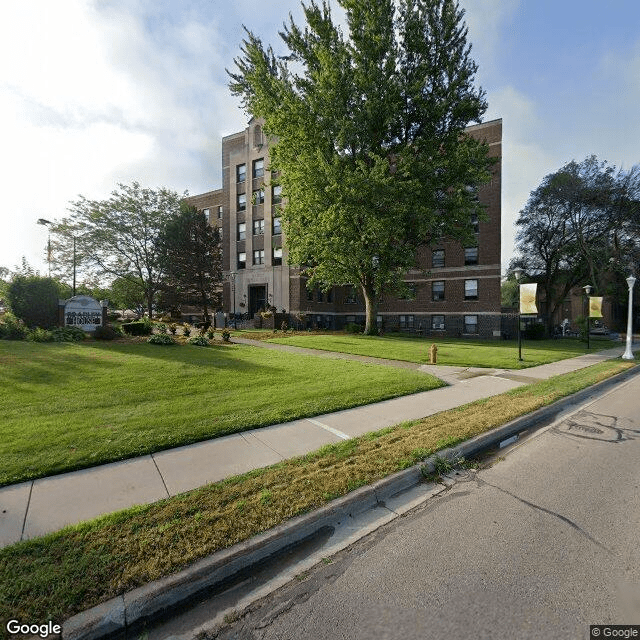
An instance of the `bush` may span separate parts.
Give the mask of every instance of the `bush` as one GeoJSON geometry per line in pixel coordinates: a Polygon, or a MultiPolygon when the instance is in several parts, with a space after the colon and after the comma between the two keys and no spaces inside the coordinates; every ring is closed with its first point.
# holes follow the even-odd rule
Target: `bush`
{"type": "Polygon", "coordinates": [[[110,325],[103,325],[97,326],[93,334],[93,338],[100,340],[112,340],[121,337],[122,333],[110,325]]]}
{"type": "Polygon", "coordinates": [[[185,337],[189,337],[191,333],[191,327],[189,324],[185,323],[183,326],[183,334],[185,337]]]}
{"type": "Polygon", "coordinates": [[[118,312],[113,311],[109,311],[108,313],[107,311],[107,319],[110,323],[111,322],[117,321],[121,319],[121,314],[118,312]]]}
{"type": "Polygon", "coordinates": [[[49,342],[53,341],[53,336],[51,332],[47,330],[40,327],[37,327],[27,333],[27,338],[29,341],[38,342],[49,342]]]}
{"type": "Polygon", "coordinates": [[[58,321],[58,300],[63,297],[61,285],[52,278],[33,275],[15,275],[7,289],[7,300],[14,315],[25,323],[29,328],[41,327],[46,329],[55,327],[58,321]]]}
{"type": "Polygon", "coordinates": [[[355,334],[362,333],[363,329],[361,325],[354,323],[350,322],[345,325],[345,332],[355,334]]]}
{"type": "Polygon", "coordinates": [[[51,330],[53,341],[58,342],[78,342],[84,340],[86,336],[85,332],[81,329],[77,327],[57,327],[51,330]]]}
{"type": "Polygon", "coordinates": [[[222,334],[223,341],[228,342],[230,341],[231,332],[226,328],[222,330],[222,334]]]}
{"type": "Polygon", "coordinates": [[[174,323],[173,323],[169,326],[169,330],[172,335],[175,335],[177,331],[177,325],[174,323]]]}
{"type": "Polygon", "coordinates": [[[213,328],[209,328],[207,331],[207,336],[209,340],[213,340],[215,335],[213,328]]]}
{"type": "Polygon", "coordinates": [[[207,338],[203,336],[199,335],[201,336],[196,336],[191,338],[187,341],[189,345],[202,346],[209,346],[209,342],[207,338]]]}
{"type": "Polygon", "coordinates": [[[122,324],[122,328],[124,332],[130,335],[142,336],[147,335],[151,335],[153,327],[153,324],[146,318],[139,321],[124,323],[122,324]]]}
{"type": "Polygon", "coordinates": [[[176,343],[175,339],[171,336],[167,334],[154,334],[146,341],[151,344],[166,345],[175,345],[176,343]]]}
{"type": "Polygon", "coordinates": [[[164,322],[160,322],[155,324],[155,327],[157,331],[161,334],[167,334],[167,327],[165,323],[164,322]]]}
{"type": "Polygon", "coordinates": [[[17,318],[11,313],[5,313],[0,324],[0,338],[11,340],[22,340],[26,339],[28,331],[23,322],[17,318]]]}
{"type": "Polygon", "coordinates": [[[530,340],[543,340],[545,333],[545,328],[544,324],[540,323],[532,323],[527,326],[523,333],[523,337],[530,340]]]}

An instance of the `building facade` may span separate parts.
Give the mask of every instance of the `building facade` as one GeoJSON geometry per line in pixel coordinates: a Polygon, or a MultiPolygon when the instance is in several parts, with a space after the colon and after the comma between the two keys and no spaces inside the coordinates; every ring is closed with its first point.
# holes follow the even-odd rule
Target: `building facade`
{"type": "MultiPolygon", "coordinates": [[[[189,202],[207,213],[211,224],[220,228],[223,246],[224,296],[223,310],[227,314],[243,314],[252,319],[263,307],[274,307],[310,327],[338,329],[351,322],[364,324],[364,303],[361,292],[354,286],[337,286],[326,292],[307,289],[305,277],[295,265],[288,264],[286,243],[282,233],[280,214],[281,197],[280,188],[271,184],[267,143],[259,121],[253,119],[245,130],[225,137],[222,142],[222,188],[188,198],[189,202]]],[[[500,336],[501,163],[502,121],[499,119],[469,127],[467,133],[488,143],[490,155],[496,158],[491,181],[479,189],[478,198],[486,205],[487,221],[473,220],[478,246],[463,247],[459,243],[446,241],[434,247],[424,247],[418,254],[418,267],[405,276],[412,294],[407,298],[385,297],[379,306],[378,323],[385,331],[398,330],[429,335],[463,335],[489,337],[500,336]]]]}

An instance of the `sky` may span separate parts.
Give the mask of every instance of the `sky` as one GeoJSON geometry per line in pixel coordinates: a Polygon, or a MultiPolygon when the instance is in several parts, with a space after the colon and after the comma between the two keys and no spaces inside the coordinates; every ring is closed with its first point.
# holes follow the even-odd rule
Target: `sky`
{"type": "MultiPolygon", "coordinates": [[[[297,0],[74,0],[4,0],[1,11],[0,32],[0,266],[14,269],[25,257],[29,264],[46,275],[47,228],[37,224],[37,219],[59,220],[67,215],[67,206],[81,195],[91,199],[106,199],[119,183],[139,182],[147,188],[168,187],[180,193],[197,194],[221,187],[221,138],[246,127],[248,118],[229,91],[227,69],[233,70],[243,36],[243,25],[279,50],[279,31],[290,12],[299,24],[302,12],[297,0]]],[[[545,177],[573,159],[580,161],[593,154],[617,167],[629,168],[640,161],[640,3],[634,0],[462,0],[473,56],[479,67],[475,82],[485,90],[489,106],[483,120],[503,119],[502,264],[503,274],[514,251],[514,223],[530,194],[545,177]]]]}

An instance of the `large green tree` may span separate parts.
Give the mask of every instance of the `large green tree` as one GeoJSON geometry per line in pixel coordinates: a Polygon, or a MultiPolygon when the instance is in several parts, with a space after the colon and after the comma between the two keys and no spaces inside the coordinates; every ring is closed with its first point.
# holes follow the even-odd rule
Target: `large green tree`
{"type": "Polygon", "coordinates": [[[70,216],[52,226],[53,249],[55,254],[54,269],[64,278],[70,280],[73,268],[87,275],[107,280],[122,277],[143,290],[148,313],[151,317],[155,297],[163,284],[164,274],[160,261],[157,239],[167,220],[179,212],[181,198],[176,192],[166,188],[152,189],[142,187],[135,181],[131,185],[119,184],[109,199],[100,201],[88,199],[82,196],[69,206],[70,216]]]}
{"type": "Polygon", "coordinates": [[[7,287],[7,299],[12,312],[30,328],[39,327],[47,329],[58,325],[58,300],[63,297],[64,286],[51,277],[44,277],[33,274],[28,275],[16,273],[7,287]]]}
{"type": "Polygon", "coordinates": [[[640,167],[636,166],[628,170],[617,169],[591,155],[581,162],[571,161],[555,172],[546,176],[541,183],[531,194],[517,221],[516,247],[519,255],[511,261],[510,270],[520,267],[539,281],[546,300],[546,323],[550,331],[553,317],[573,286],[591,284],[594,295],[611,295],[618,298],[624,297],[624,278],[633,264],[638,263],[640,240],[640,167]]]}
{"type": "Polygon", "coordinates": [[[204,321],[210,323],[209,311],[220,303],[222,287],[222,268],[219,232],[210,225],[204,213],[183,201],[179,213],[167,221],[158,239],[158,252],[161,257],[161,264],[166,275],[166,280],[163,289],[167,299],[178,305],[187,304],[202,307],[204,321]]]}
{"type": "Polygon", "coordinates": [[[360,286],[366,305],[366,333],[375,333],[377,307],[383,292],[399,291],[406,271],[416,265],[417,248],[450,238],[473,244],[471,214],[481,212],[474,188],[491,177],[487,146],[463,133],[470,122],[479,122],[487,107],[483,91],[473,85],[477,67],[471,58],[463,12],[454,0],[337,0],[346,13],[347,35],[334,23],[328,3],[303,5],[306,26],[300,29],[291,18],[280,35],[289,52],[280,58],[249,30],[229,86],[251,116],[262,118],[270,141],[271,170],[278,171],[283,194],[287,199],[282,218],[291,262],[305,267],[309,287],[354,284],[360,286]]]}

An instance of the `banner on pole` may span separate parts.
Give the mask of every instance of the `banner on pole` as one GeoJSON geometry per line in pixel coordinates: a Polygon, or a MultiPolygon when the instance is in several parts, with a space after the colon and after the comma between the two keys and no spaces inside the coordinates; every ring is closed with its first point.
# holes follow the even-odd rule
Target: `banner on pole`
{"type": "Polygon", "coordinates": [[[527,315],[537,314],[538,312],[536,304],[536,296],[537,284],[535,283],[520,284],[520,314],[527,315]]]}
{"type": "Polygon", "coordinates": [[[602,318],[602,305],[603,297],[589,297],[589,318],[602,318]]]}

